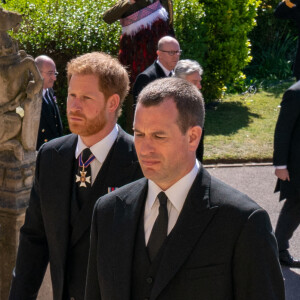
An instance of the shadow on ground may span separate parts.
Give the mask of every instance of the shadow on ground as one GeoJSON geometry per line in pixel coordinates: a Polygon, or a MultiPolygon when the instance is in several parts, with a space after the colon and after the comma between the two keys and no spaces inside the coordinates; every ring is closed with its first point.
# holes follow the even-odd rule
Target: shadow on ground
{"type": "Polygon", "coordinates": [[[258,118],[262,117],[259,114],[251,113],[248,108],[239,102],[219,102],[213,106],[209,106],[206,111],[205,129],[205,135],[230,135],[236,133],[240,129],[248,126],[252,118],[258,118]]]}

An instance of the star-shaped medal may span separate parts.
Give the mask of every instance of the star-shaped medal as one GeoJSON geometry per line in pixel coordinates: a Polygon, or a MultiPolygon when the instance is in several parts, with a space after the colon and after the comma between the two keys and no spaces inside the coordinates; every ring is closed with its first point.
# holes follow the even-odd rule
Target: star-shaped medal
{"type": "Polygon", "coordinates": [[[79,188],[80,187],[87,187],[86,182],[90,184],[91,184],[91,176],[88,176],[86,177],[87,172],[83,170],[79,172],[81,176],[76,175],[76,182],[80,182],[79,188]]]}

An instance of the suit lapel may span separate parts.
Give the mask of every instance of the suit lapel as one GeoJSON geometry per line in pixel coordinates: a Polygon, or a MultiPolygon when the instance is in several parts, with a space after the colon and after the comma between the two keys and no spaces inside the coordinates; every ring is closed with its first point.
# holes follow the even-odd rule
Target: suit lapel
{"type": "Polygon", "coordinates": [[[61,260],[61,263],[64,267],[69,240],[67,237],[69,236],[70,212],[70,203],[72,196],[72,178],[74,165],[75,151],[77,140],[77,135],[70,135],[70,137],[62,144],[60,148],[54,150],[50,164],[56,166],[60,173],[58,174],[54,173],[52,174],[53,178],[49,178],[49,182],[55,182],[52,192],[54,196],[52,196],[53,201],[48,201],[47,205],[49,205],[48,214],[49,220],[57,220],[59,221],[54,225],[57,253],[60,253],[55,258],[61,260]]]}
{"type": "Polygon", "coordinates": [[[125,134],[123,130],[119,127],[119,133],[117,139],[112,147],[105,160],[98,174],[92,187],[91,195],[90,199],[86,199],[85,203],[74,219],[73,225],[73,229],[71,237],[71,247],[74,246],[84,233],[90,228],[93,209],[96,202],[100,197],[108,193],[108,188],[113,187],[119,187],[128,182],[128,178],[132,178],[135,164],[138,168],[138,162],[133,162],[133,157],[128,149],[128,143],[124,142],[123,138],[125,134]]]}
{"type": "Polygon", "coordinates": [[[201,167],[188,195],[180,215],[176,224],[169,236],[159,269],[157,273],[150,300],[156,299],[163,289],[170,281],[182,266],[189,255],[190,254],[201,237],[207,226],[217,211],[217,207],[210,207],[209,203],[210,175],[201,167]]]}
{"type": "Polygon", "coordinates": [[[147,190],[147,179],[144,178],[134,184],[130,190],[127,190],[126,195],[121,195],[116,201],[113,229],[114,234],[113,238],[115,247],[114,252],[114,275],[115,281],[114,283],[116,287],[115,294],[113,298],[115,300],[130,300],[132,265],[136,235],[139,222],[139,218],[143,216],[144,203],[146,198],[147,190]]]}
{"type": "Polygon", "coordinates": [[[52,97],[50,92],[47,88],[46,94],[43,96],[42,109],[42,118],[47,122],[48,126],[51,130],[54,135],[56,132],[56,128],[54,128],[55,124],[53,122],[54,116],[55,118],[54,109],[55,109],[52,101],[52,97]]]}
{"type": "Polygon", "coordinates": [[[155,60],[155,63],[154,63],[157,75],[157,78],[162,78],[166,77],[165,72],[163,70],[155,60]]]}

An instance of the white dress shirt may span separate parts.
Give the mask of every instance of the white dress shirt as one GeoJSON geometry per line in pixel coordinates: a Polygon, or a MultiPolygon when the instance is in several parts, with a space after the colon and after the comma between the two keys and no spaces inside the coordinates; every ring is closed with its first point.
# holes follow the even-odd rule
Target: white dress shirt
{"type": "MultiPolygon", "coordinates": [[[[188,174],[183,177],[168,189],[164,191],[169,201],[167,202],[168,216],[168,235],[175,225],[182,209],[189,191],[197,175],[200,165],[197,159],[195,165],[193,168],[188,174]]],[[[147,245],[154,224],[159,212],[159,201],[156,196],[163,190],[152,181],[148,179],[148,191],[146,199],[144,215],[144,219],[145,241],[147,245]]]]}
{"type": "MultiPolygon", "coordinates": [[[[93,184],[99,171],[100,171],[101,167],[107,156],[118,135],[118,127],[116,124],[115,126],[111,132],[103,139],[97,143],[90,147],[90,149],[95,158],[90,164],[91,168],[91,180],[92,184],[93,184]]],[[[86,148],[88,148],[83,142],[80,136],[78,136],[78,140],[76,148],[75,155],[75,156],[77,160],[82,151],[86,148]]]]}

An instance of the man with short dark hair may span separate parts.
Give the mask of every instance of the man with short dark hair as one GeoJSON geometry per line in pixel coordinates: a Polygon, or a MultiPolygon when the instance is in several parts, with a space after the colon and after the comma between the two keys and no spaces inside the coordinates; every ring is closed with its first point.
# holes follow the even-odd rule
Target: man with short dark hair
{"type": "Polygon", "coordinates": [[[157,48],[157,60],[150,66],[144,71],[138,75],[135,82],[133,86],[133,94],[135,101],[136,101],[139,94],[144,87],[151,82],[157,79],[165,77],[169,77],[173,75],[173,70],[177,63],[180,57],[181,53],[180,46],[177,40],[170,36],[165,36],[159,40],[157,48]]]}
{"type": "Polygon", "coordinates": [[[45,55],[41,55],[36,58],[35,62],[40,72],[43,79],[43,95],[41,112],[40,123],[38,133],[37,141],[36,150],[39,150],[40,146],[45,143],[55,138],[62,136],[63,132],[63,128],[59,110],[56,99],[54,95],[53,86],[55,81],[58,74],[55,63],[51,58],[45,55]]]}
{"type": "Polygon", "coordinates": [[[204,109],[202,96],[197,88],[185,80],[176,78],[166,78],[150,83],[139,95],[134,122],[134,141],[140,164],[145,177],[99,199],[94,209],[86,292],[85,300],[109,300],[114,299],[131,300],[142,299],[165,300],[223,299],[246,300],[268,299],[284,300],[284,285],[280,266],[278,260],[277,246],[268,215],[263,209],[245,195],[209,175],[197,160],[195,154],[201,135],[204,118],[204,109]]]}
{"type": "Polygon", "coordinates": [[[129,88],[129,79],[126,70],[117,60],[106,54],[99,52],[95,52],[80,56],[69,62],[67,67],[68,83],[67,116],[71,134],[49,142],[45,144],[40,148],[37,160],[35,179],[25,219],[25,223],[20,232],[20,241],[9,300],[36,299],[48,262],[50,266],[54,300],[76,299],[83,300],[84,297],[89,246],[90,229],[93,207],[98,198],[130,182],[142,177],[141,171],[137,159],[132,137],[124,132],[116,123],[125,97],[129,88]]]}

